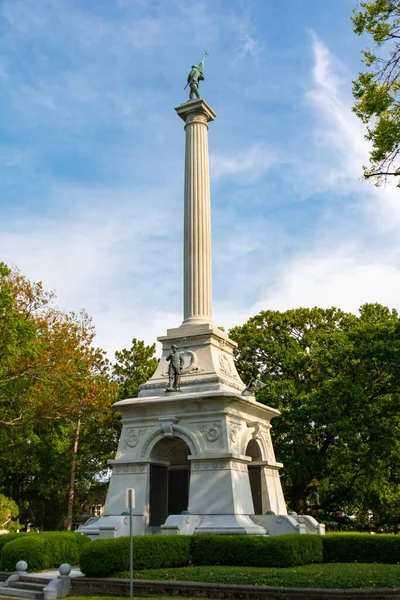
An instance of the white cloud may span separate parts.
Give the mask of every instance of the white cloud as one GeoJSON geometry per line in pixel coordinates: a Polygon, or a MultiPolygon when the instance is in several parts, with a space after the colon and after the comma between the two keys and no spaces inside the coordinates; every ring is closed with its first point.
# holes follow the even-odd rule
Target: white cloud
{"type": "Polygon", "coordinates": [[[263,174],[273,165],[278,161],[277,153],[262,145],[254,145],[248,150],[238,153],[229,155],[214,153],[210,155],[211,174],[213,179],[218,179],[225,176],[239,175],[248,174],[257,177],[263,174]]]}
{"type": "Polygon", "coordinates": [[[180,270],[181,264],[180,223],[176,221],[174,203],[167,188],[160,190],[149,187],[146,193],[123,189],[101,190],[88,187],[64,187],[55,185],[51,192],[51,198],[57,198],[63,207],[69,198],[69,213],[44,217],[19,213],[0,223],[0,240],[1,260],[18,266],[30,279],[43,281],[45,288],[56,290],[58,307],[66,311],[78,311],[83,306],[93,318],[98,336],[95,342],[108,350],[111,357],[115,350],[128,346],[133,335],[153,344],[156,334],[163,335],[168,327],[179,325],[181,321],[177,316],[180,310],[181,284],[180,270]]]}
{"type": "Polygon", "coordinates": [[[361,179],[362,167],[368,160],[369,145],[364,136],[365,129],[351,110],[352,98],[345,88],[344,81],[336,75],[334,58],[324,44],[313,34],[314,67],[312,87],[308,93],[308,98],[315,110],[314,145],[310,153],[313,157],[313,162],[303,176],[315,177],[320,194],[334,190],[351,194],[351,204],[343,209],[342,214],[331,210],[331,220],[323,223],[309,242],[309,247],[299,253],[289,262],[282,261],[280,277],[264,292],[262,300],[255,302],[249,311],[249,315],[268,308],[280,310],[302,306],[334,306],[354,312],[365,302],[377,302],[400,309],[400,246],[398,232],[400,221],[400,194],[398,189],[390,186],[377,188],[361,179]],[[343,214],[351,221],[364,223],[361,228],[347,227],[343,214]]]}
{"type": "Polygon", "coordinates": [[[361,304],[378,302],[388,306],[400,308],[400,300],[398,290],[400,290],[400,256],[364,255],[358,249],[349,247],[340,249],[327,254],[306,256],[299,258],[290,265],[284,275],[278,289],[272,290],[258,307],[282,310],[299,306],[306,307],[318,306],[325,308],[332,306],[339,307],[346,311],[356,313],[361,304]]]}

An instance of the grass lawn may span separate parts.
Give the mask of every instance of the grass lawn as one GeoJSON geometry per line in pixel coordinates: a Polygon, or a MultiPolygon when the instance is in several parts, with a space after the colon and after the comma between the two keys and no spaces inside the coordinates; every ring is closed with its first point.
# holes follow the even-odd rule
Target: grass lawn
{"type": "MultiPolygon", "coordinates": [[[[88,596],[80,597],[72,596],[68,596],[68,600],[98,600],[99,597],[103,600],[126,600],[126,597],[118,597],[112,596],[114,597],[100,596],[102,597],[96,596],[88,596]]],[[[171,597],[151,597],[152,600],[171,600],[171,597]]],[[[194,599],[190,598],[179,597],[179,600],[192,600],[194,599]]],[[[199,600],[203,600],[201,599],[196,599],[199,600]]],[[[206,600],[208,599],[203,599],[206,600]]]]}
{"type": "MultiPolygon", "coordinates": [[[[212,583],[292,587],[312,587],[344,589],[349,588],[400,588],[400,564],[360,564],[354,563],[338,564],[330,563],[285,568],[236,567],[228,566],[206,566],[142,570],[134,572],[134,579],[207,582],[212,583]]],[[[129,571],[114,575],[114,577],[129,578],[129,571]]]]}

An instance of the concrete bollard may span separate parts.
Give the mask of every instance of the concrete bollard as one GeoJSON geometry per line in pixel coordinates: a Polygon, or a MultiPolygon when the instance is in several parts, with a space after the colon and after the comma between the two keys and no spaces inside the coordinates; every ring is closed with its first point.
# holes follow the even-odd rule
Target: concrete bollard
{"type": "Polygon", "coordinates": [[[69,595],[71,584],[71,579],[70,575],[71,571],[71,567],[68,563],[63,563],[59,568],[59,573],[58,577],[52,579],[49,583],[43,590],[44,600],[56,600],[59,598],[63,598],[69,595]]]}

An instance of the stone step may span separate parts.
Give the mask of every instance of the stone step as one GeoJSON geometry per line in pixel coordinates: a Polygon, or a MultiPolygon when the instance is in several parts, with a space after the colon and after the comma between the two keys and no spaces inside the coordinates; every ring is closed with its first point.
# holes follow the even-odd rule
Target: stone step
{"type": "Polygon", "coordinates": [[[39,583],[31,581],[17,581],[12,583],[13,588],[32,590],[38,591],[42,591],[45,586],[48,582],[44,583],[39,583]]]}
{"type": "Polygon", "coordinates": [[[43,599],[43,590],[35,590],[18,588],[10,587],[0,587],[0,596],[3,597],[25,598],[34,600],[43,599]]]}
{"type": "MultiPolygon", "coordinates": [[[[23,582],[40,584],[47,585],[52,578],[45,577],[41,577],[30,575],[24,575],[19,578],[19,582],[23,582]]],[[[55,575],[56,576],[59,574],[55,575]]]]}

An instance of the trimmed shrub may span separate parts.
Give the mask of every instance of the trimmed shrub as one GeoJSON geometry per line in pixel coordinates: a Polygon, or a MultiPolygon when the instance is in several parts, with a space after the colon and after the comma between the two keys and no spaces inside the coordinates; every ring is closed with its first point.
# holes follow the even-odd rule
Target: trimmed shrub
{"type": "MultiPolygon", "coordinates": [[[[136,536],[132,537],[133,549],[133,565],[136,570],[143,569],[184,566],[188,565],[190,558],[190,550],[191,536],[169,535],[151,535],[149,536],[136,536]]],[[[88,576],[108,576],[117,572],[129,570],[129,537],[118,537],[120,538],[97,540],[82,549],[80,560],[80,567],[83,573],[88,576]]]]}
{"type": "Polygon", "coordinates": [[[372,535],[368,534],[340,533],[332,533],[322,537],[324,562],[330,562],[349,563],[353,562],[364,563],[390,563],[394,564],[400,562],[400,536],[382,534],[372,535]]]}
{"type": "Polygon", "coordinates": [[[72,565],[78,563],[81,550],[83,546],[91,543],[91,540],[86,536],[80,534],[65,532],[44,532],[40,533],[16,534],[14,539],[3,545],[0,556],[1,569],[13,571],[18,560],[25,560],[28,564],[28,570],[33,571],[59,567],[62,563],[66,562],[72,565]]]}
{"type": "Polygon", "coordinates": [[[14,540],[4,546],[1,553],[1,564],[3,569],[7,571],[14,571],[16,563],[20,560],[27,561],[29,571],[38,571],[47,568],[49,560],[45,540],[37,535],[14,540]]]}
{"type": "Polygon", "coordinates": [[[228,565],[266,567],[288,567],[322,562],[322,543],[321,536],[288,534],[270,537],[203,535],[193,536],[191,547],[192,560],[195,565],[228,565]]]}
{"type": "Polygon", "coordinates": [[[0,535],[0,554],[4,545],[16,539],[27,536],[28,535],[33,535],[30,533],[26,532],[22,532],[20,533],[11,533],[0,535]]]}

